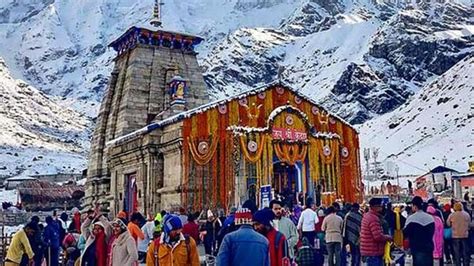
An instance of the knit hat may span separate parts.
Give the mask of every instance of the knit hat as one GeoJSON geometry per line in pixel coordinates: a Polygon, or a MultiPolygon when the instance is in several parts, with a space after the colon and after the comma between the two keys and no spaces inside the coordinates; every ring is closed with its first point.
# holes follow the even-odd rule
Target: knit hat
{"type": "Polygon", "coordinates": [[[432,206],[428,206],[427,209],[427,213],[434,215],[436,214],[436,209],[432,206]]]}
{"type": "Polygon", "coordinates": [[[252,214],[250,210],[246,208],[241,208],[237,210],[235,214],[235,223],[236,225],[251,224],[252,222],[252,214]]]}
{"type": "Polygon", "coordinates": [[[454,210],[457,211],[462,211],[463,209],[463,207],[461,203],[460,202],[456,202],[454,205],[454,210]]]}
{"type": "Polygon", "coordinates": [[[317,213],[318,217],[324,217],[325,215],[324,211],[325,210],[321,209],[320,210],[319,209],[317,213]]]}
{"type": "Polygon", "coordinates": [[[127,213],[123,211],[121,211],[117,214],[117,218],[121,218],[126,219],[127,217],[127,213]]]}
{"type": "Polygon", "coordinates": [[[117,218],[112,222],[112,226],[117,225],[119,225],[122,231],[126,231],[128,229],[126,224],[124,223],[122,219],[118,218],[117,218]]]}
{"type": "Polygon", "coordinates": [[[170,214],[170,215],[165,216],[163,228],[164,232],[167,234],[174,230],[180,229],[183,227],[180,219],[178,216],[170,214]]]}
{"type": "Polygon", "coordinates": [[[259,223],[267,226],[271,226],[271,222],[274,218],[274,214],[272,210],[266,208],[258,211],[253,215],[253,221],[255,221],[259,223]]]}
{"type": "Polygon", "coordinates": [[[231,207],[230,210],[230,214],[235,214],[237,210],[237,208],[235,207],[231,207]]]}

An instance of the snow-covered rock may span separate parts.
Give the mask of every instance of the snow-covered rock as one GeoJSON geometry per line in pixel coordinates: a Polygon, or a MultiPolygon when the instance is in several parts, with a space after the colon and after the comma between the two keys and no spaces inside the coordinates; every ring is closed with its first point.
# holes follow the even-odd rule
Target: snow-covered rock
{"type": "Polygon", "coordinates": [[[400,168],[400,174],[413,173],[423,173],[443,163],[443,156],[447,157],[447,166],[463,172],[467,169],[467,162],[474,160],[474,102],[471,98],[474,94],[474,56],[469,56],[458,63],[445,73],[424,87],[414,95],[410,102],[398,108],[394,111],[369,121],[360,127],[361,139],[361,146],[366,148],[379,147],[380,151],[379,159],[396,161],[400,168]]]}
{"type": "Polygon", "coordinates": [[[89,141],[91,121],[85,116],[71,109],[62,106],[41,92],[21,80],[12,78],[4,61],[0,57],[0,177],[7,177],[17,175],[42,174],[64,172],[81,172],[85,167],[85,160],[89,145],[89,141]]]}

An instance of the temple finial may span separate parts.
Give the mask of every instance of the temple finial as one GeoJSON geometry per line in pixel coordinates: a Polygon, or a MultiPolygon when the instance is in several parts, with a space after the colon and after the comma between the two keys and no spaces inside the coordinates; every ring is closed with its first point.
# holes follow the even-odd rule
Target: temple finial
{"type": "Polygon", "coordinates": [[[151,25],[158,28],[161,27],[162,27],[161,14],[161,6],[165,4],[160,0],[155,0],[155,1],[152,18],[150,22],[151,25]]]}

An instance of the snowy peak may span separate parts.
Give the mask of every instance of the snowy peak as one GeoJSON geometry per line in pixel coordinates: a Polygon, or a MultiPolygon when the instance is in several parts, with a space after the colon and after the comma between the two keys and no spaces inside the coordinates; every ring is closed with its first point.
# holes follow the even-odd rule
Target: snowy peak
{"type": "Polygon", "coordinates": [[[70,109],[61,106],[41,92],[30,86],[23,81],[12,78],[4,61],[0,57],[0,121],[3,121],[0,125],[0,177],[24,174],[67,172],[80,172],[84,167],[85,152],[88,147],[88,141],[91,123],[87,118],[70,109]]]}

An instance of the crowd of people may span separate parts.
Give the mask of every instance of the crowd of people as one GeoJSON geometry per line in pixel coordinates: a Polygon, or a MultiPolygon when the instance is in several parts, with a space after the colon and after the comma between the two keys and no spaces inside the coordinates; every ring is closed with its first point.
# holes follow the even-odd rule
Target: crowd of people
{"type": "Polygon", "coordinates": [[[273,266],[290,265],[323,265],[326,258],[329,266],[347,265],[358,266],[364,261],[368,266],[385,265],[393,260],[404,266],[404,255],[407,251],[412,255],[413,266],[433,265],[436,260],[441,265],[452,263],[457,266],[469,266],[473,239],[471,220],[473,212],[460,202],[441,205],[432,199],[425,203],[420,197],[415,197],[405,206],[393,206],[389,203],[383,204],[381,198],[373,198],[365,205],[334,202],[331,206],[316,206],[311,198],[306,199],[306,207],[294,206],[289,210],[282,201],[272,200],[268,207],[258,210],[253,201],[247,201],[239,208],[231,208],[226,216],[223,211],[214,212],[210,210],[196,213],[187,213],[184,207],[174,214],[163,211],[146,219],[138,212],[128,214],[122,210],[112,220],[100,213],[97,208],[89,210],[82,214],[77,209],[73,210],[71,220],[67,213],[46,217],[44,225],[38,217],[32,217],[31,221],[14,235],[6,257],[6,265],[59,265],[59,257],[63,252],[65,265],[95,266],[134,265],[144,262],[147,266],[162,265],[200,265],[198,245],[202,244],[208,257],[214,258],[217,265],[228,266],[269,265],[273,266]],[[198,223],[202,217],[205,221],[198,223]]]}

